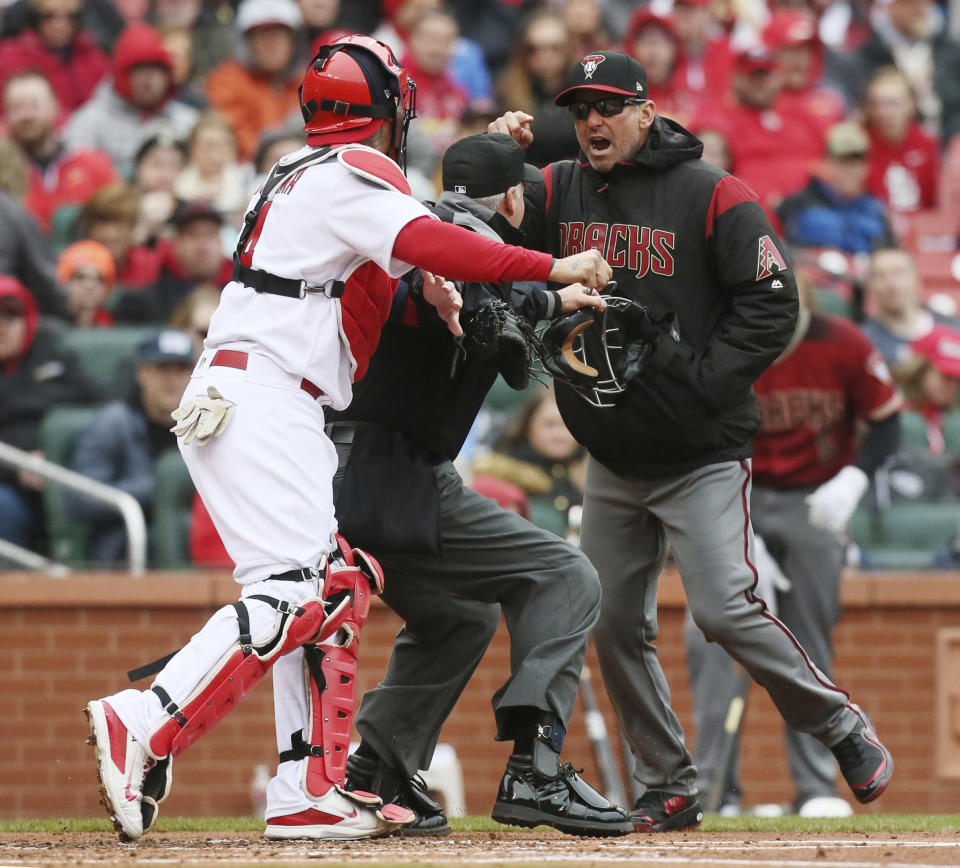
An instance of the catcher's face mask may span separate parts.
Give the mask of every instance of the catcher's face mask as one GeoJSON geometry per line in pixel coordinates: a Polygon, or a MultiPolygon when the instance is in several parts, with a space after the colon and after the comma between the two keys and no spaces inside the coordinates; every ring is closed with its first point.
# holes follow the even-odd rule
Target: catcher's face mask
{"type": "Polygon", "coordinates": [[[544,368],[553,378],[570,386],[588,403],[596,407],[613,407],[627,387],[618,374],[613,359],[622,356],[626,349],[628,338],[616,321],[616,311],[633,303],[627,299],[618,297],[607,297],[607,308],[602,311],[591,308],[585,308],[554,321],[543,333],[542,363],[544,368]]]}

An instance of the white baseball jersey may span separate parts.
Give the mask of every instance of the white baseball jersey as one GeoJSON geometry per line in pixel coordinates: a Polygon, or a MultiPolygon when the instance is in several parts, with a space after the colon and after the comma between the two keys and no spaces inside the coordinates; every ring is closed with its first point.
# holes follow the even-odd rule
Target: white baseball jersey
{"type": "MultiPolygon", "coordinates": [[[[332,280],[344,281],[369,259],[394,278],[402,275],[412,266],[391,256],[397,234],[411,221],[432,214],[413,197],[364,179],[333,157],[293,173],[277,189],[252,252],[251,267],[280,276],[305,280],[308,285],[321,286],[332,280]]],[[[226,346],[264,354],[287,372],[307,378],[325,392],[334,409],[346,408],[351,398],[351,361],[342,344],[339,323],[339,301],[315,292],[298,299],[258,292],[234,280],[224,288],[220,304],[212,318],[205,346],[214,349],[226,346]]],[[[308,146],[283,158],[286,165],[317,150],[308,146]]],[[[248,208],[255,206],[258,195],[252,197],[248,208]]]]}

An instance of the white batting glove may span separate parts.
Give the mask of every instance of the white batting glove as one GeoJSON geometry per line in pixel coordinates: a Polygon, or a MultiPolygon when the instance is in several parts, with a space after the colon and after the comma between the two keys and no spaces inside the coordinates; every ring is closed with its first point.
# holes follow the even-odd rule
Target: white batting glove
{"type": "Polygon", "coordinates": [[[766,603],[768,610],[775,616],[778,610],[777,599],[777,592],[788,592],[792,586],[790,579],[784,574],[779,564],[769,552],[762,537],[755,534],[754,561],[758,576],[758,580],[754,593],[766,603]]]}
{"type": "Polygon", "coordinates": [[[232,420],[236,407],[235,403],[227,399],[213,386],[207,386],[207,398],[196,398],[188,400],[170,414],[177,424],[170,429],[176,436],[183,437],[184,444],[189,444],[195,440],[198,446],[206,444],[209,440],[222,434],[232,420]]]}
{"type": "Polygon", "coordinates": [[[841,537],[844,535],[849,521],[869,485],[869,479],[865,472],[851,464],[844,467],[832,478],[820,486],[805,499],[809,507],[808,520],[813,526],[841,537]]]}

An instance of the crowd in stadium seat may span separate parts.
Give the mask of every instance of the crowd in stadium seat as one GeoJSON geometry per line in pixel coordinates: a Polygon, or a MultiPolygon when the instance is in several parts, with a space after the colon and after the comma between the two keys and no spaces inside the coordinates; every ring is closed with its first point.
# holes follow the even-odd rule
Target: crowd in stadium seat
{"type": "MultiPolygon", "coordinates": [[[[960,46],[948,3],[929,0],[489,0],[13,0],[0,6],[0,439],[29,450],[51,450],[69,466],[92,418],[89,408],[131,399],[138,347],[171,325],[188,333],[198,348],[219,292],[229,276],[232,247],[247,198],[277,159],[304,143],[297,91],[304,65],[318,45],[351,32],[371,33],[389,42],[418,83],[418,119],[411,128],[409,172],[415,196],[426,199],[438,194],[438,165],[446,147],[508,109],[523,109],[535,116],[529,161],[541,166],[579,152],[568,113],[551,102],[570,64],[590,50],[623,49],[644,62],[656,107],[702,136],[707,158],[750,184],[787,241],[821,308],[854,318],[883,353],[910,402],[902,417],[904,453],[878,477],[851,528],[863,566],[941,565],[957,558],[960,523],[960,369],[951,354],[960,344],[960,46]],[[941,535],[916,544],[882,516],[936,507],[941,535]]],[[[537,416],[550,394],[541,384],[513,394],[497,385],[461,463],[487,491],[562,534],[575,535],[578,450],[562,458],[537,455],[534,435],[503,439],[504,432],[537,416]]],[[[79,564],[98,559],[96,539],[65,519],[84,513],[27,476],[0,467],[0,536],[79,564]]],[[[226,561],[186,475],[165,472],[159,532],[151,534],[153,564],[176,566],[226,561]]]]}

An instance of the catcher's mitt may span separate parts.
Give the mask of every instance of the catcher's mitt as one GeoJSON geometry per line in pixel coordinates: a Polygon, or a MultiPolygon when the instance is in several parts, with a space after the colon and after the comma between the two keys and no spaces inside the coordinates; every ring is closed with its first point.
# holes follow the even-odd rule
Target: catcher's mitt
{"type": "Polygon", "coordinates": [[[533,328],[524,320],[516,315],[506,302],[499,300],[490,300],[483,303],[473,311],[461,318],[464,334],[462,346],[466,356],[483,359],[495,358],[499,372],[508,385],[515,390],[523,390],[529,385],[531,366],[538,351],[539,341],[533,328]]]}
{"type": "Polygon", "coordinates": [[[613,407],[630,384],[642,382],[642,376],[654,356],[667,357],[660,347],[679,340],[673,314],[655,321],[645,306],[626,298],[612,296],[607,298],[607,307],[602,311],[591,308],[583,308],[552,322],[541,335],[540,360],[545,371],[557,380],[570,386],[589,403],[598,407],[613,407]]]}

